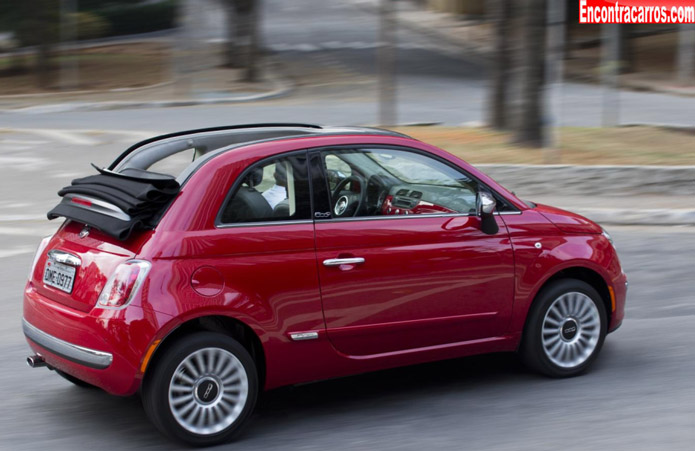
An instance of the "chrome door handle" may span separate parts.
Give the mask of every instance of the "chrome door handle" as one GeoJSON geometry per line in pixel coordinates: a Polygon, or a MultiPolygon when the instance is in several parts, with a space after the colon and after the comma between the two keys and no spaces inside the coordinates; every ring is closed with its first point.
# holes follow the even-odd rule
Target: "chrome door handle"
{"type": "Polygon", "coordinates": [[[343,258],[327,259],[323,261],[323,265],[329,267],[335,266],[348,265],[363,264],[365,261],[365,259],[360,257],[353,258],[343,258]]]}

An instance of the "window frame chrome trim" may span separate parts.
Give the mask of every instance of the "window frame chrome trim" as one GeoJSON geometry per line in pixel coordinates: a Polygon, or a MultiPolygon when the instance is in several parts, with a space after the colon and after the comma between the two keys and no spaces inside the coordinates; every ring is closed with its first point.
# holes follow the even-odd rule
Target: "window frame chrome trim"
{"type": "Polygon", "coordinates": [[[296,223],[307,222],[312,223],[311,215],[313,214],[313,196],[311,190],[311,182],[309,164],[309,155],[307,149],[303,148],[301,149],[278,153],[255,161],[251,163],[241,171],[233,182],[217,212],[214,222],[215,229],[255,225],[267,225],[285,223],[296,223]],[[291,220],[265,221],[242,223],[226,223],[222,222],[222,215],[224,209],[238,191],[240,186],[243,182],[244,176],[249,173],[251,168],[254,168],[263,163],[283,158],[288,158],[294,156],[303,154],[306,158],[307,182],[309,186],[309,210],[310,218],[291,220]]]}
{"type": "MultiPolygon", "coordinates": [[[[386,215],[362,217],[332,218],[313,222],[318,223],[327,223],[344,222],[367,221],[394,219],[412,219],[435,218],[473,217],[479,217],[475,214],[453,213],[449,213],[445,214],[421,214],[399,215],[386,215]]],[[[493,215],[497,216],[516,215],[520,215],[524,212],[518,211],[520,212],[494,212],[493,215]]]]}
{"type": "Polygon", "coordinates": [[[218,229],[234,228],[241,227],[269,226],[278,225],[284,225],[307,224],[312,224],[316,222],[310,219],[303,219],[301,220],[294,220],[272,221],[247,222],[243,223],[216,224],[215,228],[218,229]]]}

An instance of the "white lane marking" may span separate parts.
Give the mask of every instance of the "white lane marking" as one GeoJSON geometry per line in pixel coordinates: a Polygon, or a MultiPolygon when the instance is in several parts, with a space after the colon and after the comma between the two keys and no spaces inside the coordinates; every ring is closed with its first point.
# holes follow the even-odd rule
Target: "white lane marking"
{"type": "Polygon", "coordinates": [[[80,145],[95,145],[99,144],[99,141],[92,139],[77,131],[41,129],[33,129],[31,132],[51,139],[63,142],[67,144],[80,145]]]}
{"type": "Polygon", "coordinates": [[[0,167],[11,167],[23,171],[31,171],[40,169],[48,165],[49,163],[43,159],[38,157],[13,156],[9,155],[10,156],[0,156],[0,167]]]}
{"type": "Polygon", "coordinates": [[[0,143],[0,152],[1,152],[23,151],[32,149],[36,146],[18,145],[6,145],[2,143],[0,143]]]}
{"type": "MultiPolygon", "coordinates": [[[[79,129],[66,130],[50,129],[4,129],[0,128],[0,133],[29,134],[37,135],[56,141],[73,145],[94,145],[103,144],[103,140],[98,139],[99,135],[105,137],[111,135],[117,135],[115,142],[131,144],[162,134],[161,132],[153,131],[127,130],[101,130],[79,129]]],[[[37,146],[49,144],[51,141],[39,140],[9,139],[0,139],[0,149],[15,150],[25,150],[37,146]]]]}
{"type": "Polygon", "coordinates": [[[0,235],[9,236],[36,236],[38,237],[45,236],[56,231],[56,227],[52,227],[52,224],[48,224],[40,227],[30,227],[32,228],[24,227],[10,227],[0,226],[0,235]]]}
{"type": "Polygon", "coordinates": [[[10,145],[29,146],[33,146],[47,144],[49,143],[49,141],[39,140],[27,140],[7,139],[0,139],[0,145],[10,145]]]}
{"type": "Polygon", "coordinates": [[[6,258],[15,256],[25,254],[31,253],[35,251],[34,247],[23,246],[25,247],[20,247],[12,249],[6,249],[4,250],[0,249],[0,258],[6,258]]]}
{"type": "Polygon", "coordinates": [[[59,173],[51,174],[50,176],[51,178],[58,179],[69,179],[76,178],[82,176],[86,176],[86,175],[82,173],[70,172],[57,172],[59,173]]]}
{"type": "Polygon", "coordinates": [[[99,133],[120,135],[124,138],[118,141],[133,143],[154,137],[163,134],[162,132],[142,131],[118,130],[104,130],[99,133]]]}

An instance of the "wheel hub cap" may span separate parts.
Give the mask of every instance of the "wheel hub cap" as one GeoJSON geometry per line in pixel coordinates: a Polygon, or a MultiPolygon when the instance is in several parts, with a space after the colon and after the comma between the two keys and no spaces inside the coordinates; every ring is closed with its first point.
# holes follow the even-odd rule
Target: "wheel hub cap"
{"type": "Polygon", "coordinates": [[[598,343],[601,329],[601,320],[597,306],[590,297],[583,293],[571,292],[560,296],[551,304],[547,311],[542,324],[542,344],[544,353],[553,364],[563,368],[574,368],[586,362],[593,353],[598,343]]]}
{"type": "Polygon", "coordinates": [[[565,322],[562,327],[562,338],[566,341],[570,341],[577,335],[578,327],[577,323],[574,319],[570,319],[565,322]]]}
{"type": "Polygon", "coordinates": [[[204,378],[199,381],[195,390],[195,396],[198,401],[203,404],[209,404],[216,400],[219,393],[219,385],[217,381],[211,378],[204,378]]]}
{"type": "Polygon", "coordinates": [[[244,366],[236,356],[227,350],[219,348],[205,348],[196,351],[184,358],[174,372],[169,385],[169,408],[175,420],[187,431],[201,435],[215,434],[229,427],[242,413],[249,395],[249,382],[244,366]]]}

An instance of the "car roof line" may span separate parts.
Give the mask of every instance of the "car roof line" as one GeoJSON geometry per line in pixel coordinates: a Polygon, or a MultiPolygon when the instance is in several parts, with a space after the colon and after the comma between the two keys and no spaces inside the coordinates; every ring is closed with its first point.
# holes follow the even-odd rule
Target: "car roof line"
{"type": "MultiPolygon", "coordinates": [[[[368,127],[329,127],[316,124],[294,123],[260,123],[238,124],[223,126],[194,129],[165,134],[146,139],[135,144],[129,147],[114,160],[109,167],[110,171],[114,169],[129,155],[145,145],[171,138],[182,137],[195,134],[208,133],[231,130],[243,130],[269,128],[288,128],[288,135],[270,138],[274,140],[289,138],[297,136],[292,134],[292,130],[297,131],[297,129],[308,129],[307,134],[325,135],[346,134],[360,133],[361,134],[368,133],[389,136],[395,136],[413,139],[404,134],[398,132],[376,128],[368,127]]],[[[251,140],[247,142],[237,143],[234,147],[253,144],[266,139],[260,140],[251,140]]]]}
{"type": "Polygon", "coordinates": [[[204,155],[197,159],[190,165],[177,177],[177,181],[182,185],[200,168],[212,159],[230,151],[254,145],[278,141],[300,139],[306,139],[352,135],[355,136],[389,136],[414,140],[414,138],[408,136],[397,132],[391,132],[387,130],[375,129],[367,127],[355,127],[353,128],[341,128],[340,131],[327,131],[321,134],[293,135],[274,137],[234,144],[216,149],[204,155]],[[375,131],[383,131],[380,133],[375,131]]]}

